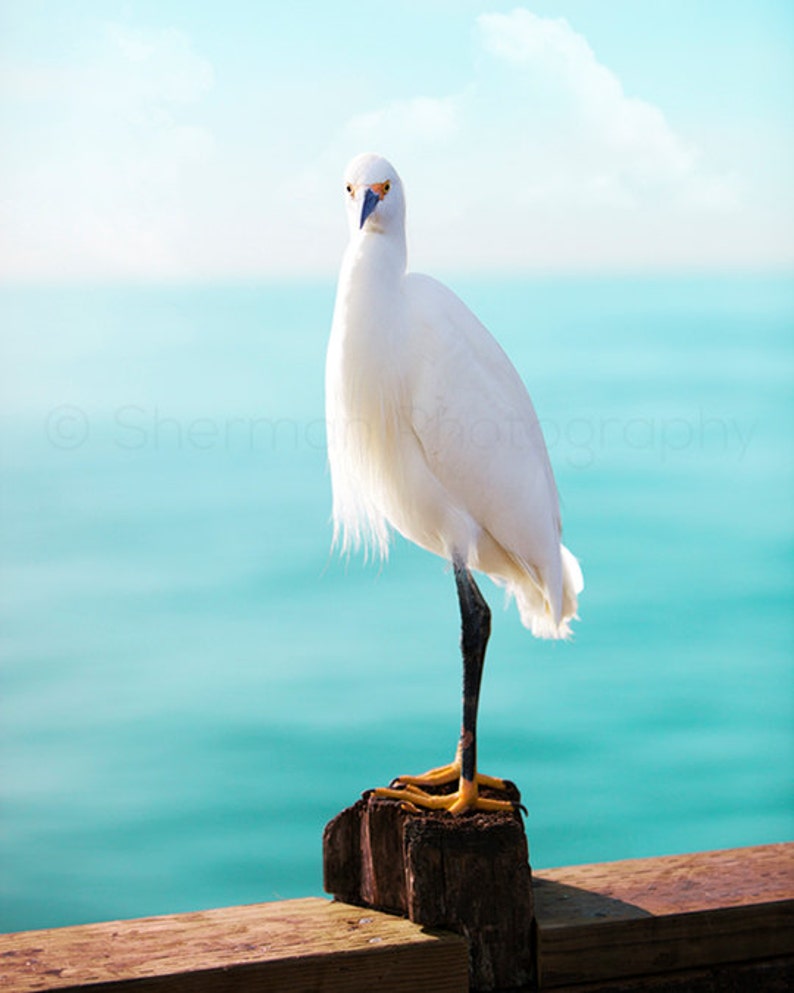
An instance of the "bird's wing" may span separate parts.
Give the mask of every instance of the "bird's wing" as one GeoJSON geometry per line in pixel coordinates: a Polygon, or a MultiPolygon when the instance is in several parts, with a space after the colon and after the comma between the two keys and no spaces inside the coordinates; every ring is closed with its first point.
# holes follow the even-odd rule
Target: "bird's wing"
{"type": "Polygon", "coordinates": [[[559,553],[560,523],[557,492],[542,432],[527,390],[506,354],[484,326],[452,291],[432,278],[410,273],[404,283],[412,338],[409,394],[413,397],[412,423],[430,468],[452,498],[513,556],[541,570],[559,553]]]}

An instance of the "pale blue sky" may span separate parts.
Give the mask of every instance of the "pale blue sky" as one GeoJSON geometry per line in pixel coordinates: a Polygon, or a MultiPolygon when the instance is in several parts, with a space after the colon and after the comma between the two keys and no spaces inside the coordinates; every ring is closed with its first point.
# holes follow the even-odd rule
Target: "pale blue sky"
{"type": "Polygon", "coordinates": [[[648,4],[634,0],[508,3],[461,0],[397,0],[388,4],[231,2],[225,3],[1,0],[0,13],[0,263],[5,279],[215,279],[332,274],[346,235],[338,180],[348,158],[360,150],[377,150],[391,157],[408,186],[411,257],[418,268],[481,271],[585,271],[790,269],[794,263],[794,5],[783,0],[648,4]]]}

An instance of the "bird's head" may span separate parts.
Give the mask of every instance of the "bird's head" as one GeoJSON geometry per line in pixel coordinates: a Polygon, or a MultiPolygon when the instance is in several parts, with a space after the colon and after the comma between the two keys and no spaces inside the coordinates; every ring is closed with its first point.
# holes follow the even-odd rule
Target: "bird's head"
{"type": "Polygon", "coordinates": [[[405,207],[402,183],[394,168],[386,159],[371,153],[365,153],[355,157],[345,169],[344,191],[347,202],[348,218],[352,233],[361,230],[385,233],[394,230],[401,231],[404,225],[405,207]]]}

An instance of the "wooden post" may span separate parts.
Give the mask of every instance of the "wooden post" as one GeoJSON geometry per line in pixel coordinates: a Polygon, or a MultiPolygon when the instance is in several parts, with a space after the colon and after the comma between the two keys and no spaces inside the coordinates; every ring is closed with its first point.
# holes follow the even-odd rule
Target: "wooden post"
{"type": "Polygon", "coordinates": [[[369,796],[343,811],[326,826],[324,837],[325,890],[339,900],[400,914],[420,925],[452,931],[465,936],[468,942],[471,991],[492,991],[526,986],[532,978],[532,894],[527,842],[520,813],[479,813],[456,816],[431,811],[411,812],[403,809],[399,801],[369,796]]]}

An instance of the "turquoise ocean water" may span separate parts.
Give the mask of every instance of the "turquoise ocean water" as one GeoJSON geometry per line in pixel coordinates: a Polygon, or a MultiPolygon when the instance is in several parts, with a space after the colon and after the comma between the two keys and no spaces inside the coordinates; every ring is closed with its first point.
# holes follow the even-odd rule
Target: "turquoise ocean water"
{"type": "MultiPolygon", "coordinates": [[[[334,288],[331,284],[244,287],[5,289],[0,293],[2,380],[0,527],[2,650],[0,733],[0,926],[12,930],[320,894],[322,825],[366,788],[450,759],[459,725],[458,619],[452,578],[441,561],[398,540],[385,568],[329,556],[330,484],[325,466],[322,373],[334,288]]],[[[516,780],[525,797],[532,862],[545,866],[777,841],[792,838],[794,505],[793,421],[794,281],[781,277],[537,280],[502,283],[450,280],[506,347],[529,387],[542,420],[562,497],[566,542],[581,559],[587,582],[573,644],[535,642],[486,580],[495,620],[481,703],[481,768],[516,780]]]]}

